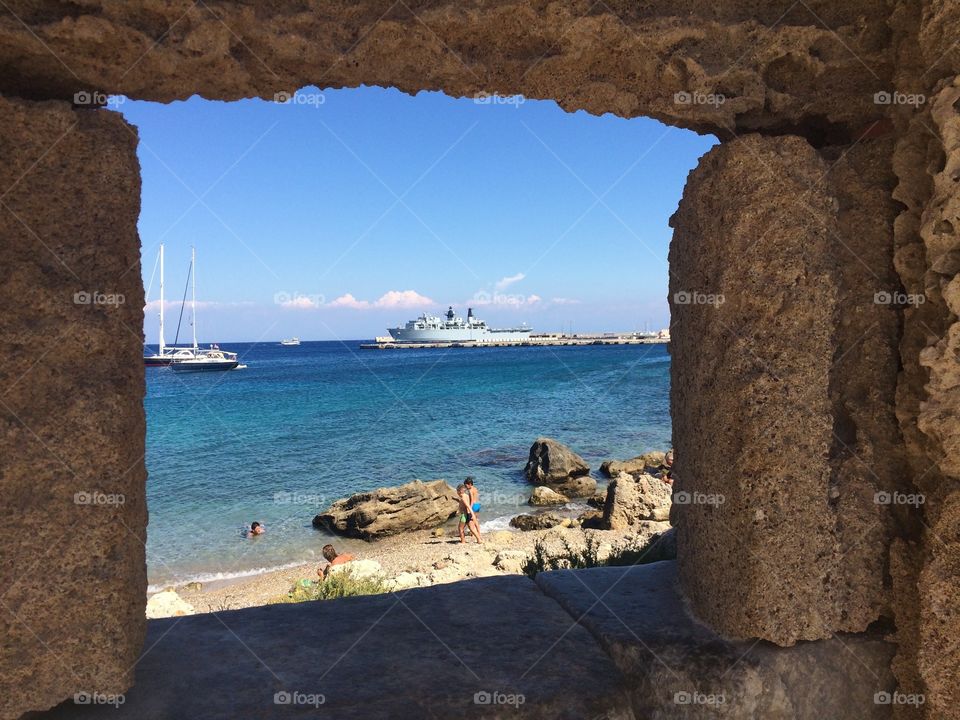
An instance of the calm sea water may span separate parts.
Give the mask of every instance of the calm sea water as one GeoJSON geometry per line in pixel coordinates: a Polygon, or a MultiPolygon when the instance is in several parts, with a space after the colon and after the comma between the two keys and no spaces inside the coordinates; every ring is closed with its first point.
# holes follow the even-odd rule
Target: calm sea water
{"type": "Polygon", "coordinates": [[[147,450],[149,521],[147,550],[149,582],[154,586],[189,580],[238,576],[319,558],[319,550],[328,538],[311,528],[312,517],[334,500],[359,491],[421,479],[444,478],[454,486],[469,474],[475,476],[483,504],[482,520],[488,529],[504,526],[507,518],[522,511],[531,488],[521,474],[531,442],[539,435],[552,436],[570,445],[589,462],[595,476],[602,460],[628,457],[670,445],[669,390],[669,353],[664,345],[378,351],[360,351],[358,343],[306,342],[297,348],[272,344],[224,344],[224,348],[238,352],[248,368],[231,372],[179,374],[167,368],[147,368],[147,450]],[[240,533],[254,519],[266,524],[267,534],[249,541],[240,533]]]}

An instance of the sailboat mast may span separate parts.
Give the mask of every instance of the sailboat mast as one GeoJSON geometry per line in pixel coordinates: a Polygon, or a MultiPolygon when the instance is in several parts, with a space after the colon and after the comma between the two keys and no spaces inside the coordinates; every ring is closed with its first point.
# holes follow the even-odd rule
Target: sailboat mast
{"type": "Polygon", "coordinates": [[[196,326],[196,281],[195,258],[195,247],[192,247],[191,265],[192,285],[192,317],[193,339],[193,348],[195,352],[198,348],[196,326]]]}
{"type": "Polygon", "coordinates": [[[160,264],[160,287],[159,296],[160,300],[159,311],[159,354],[163,355],[165,351],[164,328],[164,246],[161,242],[160,247],[160,254],[159,258],[160,264]]]}

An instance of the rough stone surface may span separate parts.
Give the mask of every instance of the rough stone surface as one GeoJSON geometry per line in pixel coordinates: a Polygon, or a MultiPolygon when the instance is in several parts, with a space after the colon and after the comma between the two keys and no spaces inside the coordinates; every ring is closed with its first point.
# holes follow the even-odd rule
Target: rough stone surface
{"type": "Polygon", "coordinates": [[[137,683],[120,707],[64,705],[45,717],[56,718],[315,718],[374,720],[401,718],[514,718],[631,720],[629,701],[617,669],[586,630],[527,578],[515,576],[472,580],[441,587],[413,589],[395,594],[255,608],[149,622],[146,654],[139,664],[137,683]],[[521,706],[475,704],[474,695],[482,692],[525,695],[521,706]],[[277,693],[323,696],[325,702],[318,707],[303,700],[283,705],[274,704],[277,693]]]}
{"type": "Polygon", "coordinates": [[[603,524],[606,529],[619,530],[628,529],[637,525],[642,521],[650,520],[661,521],[669,519],[671,504],[672,488],[658,478],[645,474],[631,475],[623,471],[619,476],[613,479],[608,485],[603,517],[603,524]]]}
{"type": "Polygon", "coordinates": [[[565,504],[570,501],[566,496],[546,486],[538,486],[533,491],[529,499],[529,504],[537,506],[560,505],[565,504]]]}
{"type": "Polygon", "coordinates": [[[621,461],[611,460],[603,462],[600,467],[600,473],[609,478],[614,478],[623,472],[632,474],[639,473],[645,473],[654,474],[664,462],[665,452],[659,451],[653,451],[628,460],[621,461]]]}
{"type": "Polygon", "coordinates": [[[443,480],[424,482],[416,480],[400,486],[380,488],[374,491],[355,494],[348,498],[336,501],[331,507],[315,516],[313,526],[350,537],[372,540],[406,531],[433,528],[444,523],[457,512],[456,490],[443,480]]]}
{"type": "Polygon", "coordinates": [[[146,526],[142,344],[143,302],[137,228],[140,186],[136,131],[115,114],[99,110],[73,111],[68,103],[22,101],[0,97],[0,322],[0,495],[4,509],[5,534],[0,560],[0,718],[51,706],[80,691],[122,692],[132,681],[145,630],[146,576],[144,543],[146,526]]]}
{"type": "Polygon", "coordinates": [[[528,461],[524,469],[524,473],[529,482],[539,484],[556,485],[577,477],[589,474],[589,465],[577,454],[565,445],[553,439],[541,437],[534,442],[530,449],[528,461]]]}
{"type": "Polygon", "coordinates": [[[890,603],[884,578],[891,521],[889,507],[875,502],[875,493],[895,491],[902,458],[893,407],[896,368],[898,307],[877,297],[896,290],[891,243],[873,240],[891,233],[893,214],[888,140],[865,140],[842,155],[832,147],[819,153],[799,137],[762,138],[754,134],[713,149],[692,173],[673,224],[676,230],[671,248],[671,353],[684,361],[672,363],[672,403],[676,443],[675,490],[691,495],[687,504],[673,503],[682,583],[696,612],[718,630],[735,637],[759,637],[783,644],[864,630],[890,603]]]}
{"type": "Polygon", "coordinates": [[[874,702],[878,693],[893,693],[896,683],[888,665],[895,649],[878,630],[781,648],[765,641],[728,641],[688,614],[676,580],[676,563],[667,561],[644,565],[539,573],[534,579],[547,595],[556,599],[594,635],[628,679],[636,718],[709,718],[797,720],[821,720],[825,718],[890,718],[892,705],[874,702]]]}
{"type": "MultiPolygon", "coordinates": [[[[94,90],[165,102],[194,95],[227,100],[256,96],[272,99],[276,93],[308,85],[330,88],[370,85],[392,86],[409,93],[439,89],[453,96],[483,97],[495,93],[556,100],[563,108],[631,117],[642,115],[725,137],[751,130],[773,133],[799,130],[820,138],[839,135],[852,143],[858,131],[883,115],[884,108],[873,103],[874,92],[891,89],[892,63],[887,0],[859,0],[851,3],[817,0],[792,5],[739,0],[710,3],[682,0],[593,5],[580,1],[429,2],[418,0],[393,5],[386,0],[326,5],[321,10],[292,0],[253,5],[232,1],[147,0],[135,5],[95,0],[67,6],[53,0],[10,0],[0,22],[0,66],[5,67],[0,93],[70,99],[77,91],[94,90]]],[[[951,25],[930,20],[926,33],[950,32],[951,25]]]]}

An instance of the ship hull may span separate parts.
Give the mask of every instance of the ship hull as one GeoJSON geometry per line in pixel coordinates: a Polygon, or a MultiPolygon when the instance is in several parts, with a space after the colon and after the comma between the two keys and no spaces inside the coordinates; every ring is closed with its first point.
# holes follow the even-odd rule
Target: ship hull
{"type": "Polygon", "coordinates": [[[496,330],[472,328],[425,329],[405,328],[389,328],[388,331],[395,342],[410,343],[433,343],[466,342],[486,343],[493,342],[525,342],[529,340],[532,330],[528,329],[512,329],[496,330]]]}

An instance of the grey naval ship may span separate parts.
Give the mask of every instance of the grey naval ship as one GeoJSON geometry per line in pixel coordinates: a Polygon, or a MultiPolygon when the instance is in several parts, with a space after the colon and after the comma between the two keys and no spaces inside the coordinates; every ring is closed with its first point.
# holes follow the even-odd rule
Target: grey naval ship
{"type": "Polygon", "coordinates": [[[472,308],[468,308],[467,319],[457,316],[451,306],[442,318],[425,314],[413,320],[408,321],[403,327],[387,328],[394,342],[405,343],[487,342],[524,342],[529,340],[533,329],[525,327],[504,329],[490,329],[485,322],[476,318],[473,314],[472,308]]]}

